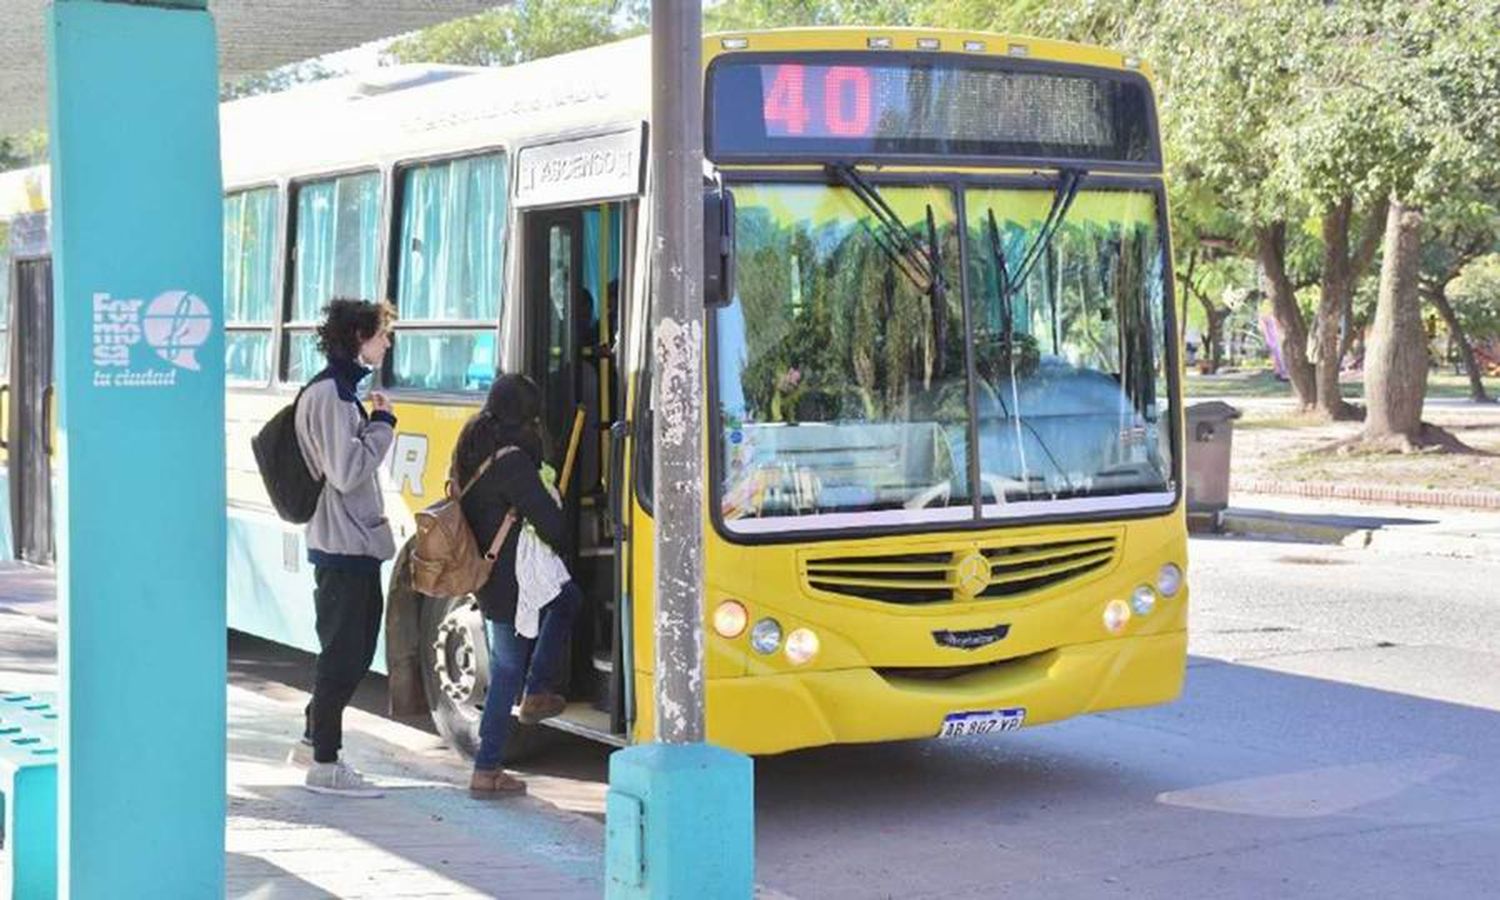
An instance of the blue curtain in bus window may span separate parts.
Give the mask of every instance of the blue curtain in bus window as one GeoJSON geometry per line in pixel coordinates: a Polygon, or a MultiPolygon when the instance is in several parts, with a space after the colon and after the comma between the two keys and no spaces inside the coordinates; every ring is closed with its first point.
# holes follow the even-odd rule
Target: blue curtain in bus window
{"type": "Polygon", "coordinates": [[[402,324],[454,324],[452,328],[403,329],[398,332],[393,362],[398,385],[431,390],[483,390],[490,384],[497,362],[495,332],[502,309],[507,206],[507,165],[505,156],[498,154],[412,168],[404,171],[397,301],[402,324]]]}
{"type": "Polygon", "coordinates": [[[297,198],[296,259],[295,288],[292,317],[294,321],[311,322],[319,319],[323,306],[336,296],[377,301],[378,229],[380,186],[378,174],[368,173],[300,185],[297,198]]]}
{"type": "Polygon", "coordinates": [[[269,380],[271,363],[271,330],[275,307],[274,294],[277,199],[274,187],[231,194],[224,201],[224,290],[226,323],[230,329],[226,336],[226,374],[230,381],[264,383],[269,380]]]}
{"type": "Polygon", "coordinates": [[[8,335],[11,320],[10,305],[10,291],[11,267],[9,237],[9,225],[0,220],[0,383],[8,382],[9,374],[9,342],[8,335]]]}
{"type": "Polygon", "coordinates": [[[601,217],[598,208],[592,208],[583,212],[583,285],[590,302],[589,317],[592,322],[597,323],[602,285],[599,276],[599,250],[601,217]]]}

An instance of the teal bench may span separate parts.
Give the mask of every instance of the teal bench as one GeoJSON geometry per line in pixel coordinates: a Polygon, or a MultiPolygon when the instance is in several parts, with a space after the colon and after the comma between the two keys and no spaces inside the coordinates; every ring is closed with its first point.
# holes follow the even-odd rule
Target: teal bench
{"type": "Polygon", "coordinates": [[[33,693],[29,694],[0,692],[0,830],[0,897],[9,896],[17,900],[51,900],[57,895],[57,730],[59,714],[52,694],[33,693]]]}

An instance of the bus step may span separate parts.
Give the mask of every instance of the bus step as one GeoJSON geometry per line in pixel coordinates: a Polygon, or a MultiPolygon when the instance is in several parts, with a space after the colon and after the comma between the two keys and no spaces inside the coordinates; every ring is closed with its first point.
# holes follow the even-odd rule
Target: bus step
{"type": "Polygon", "coordinates": [[[627,744],[625,734],[610,732],[610,719],[609,714],[595,708],[588,702],[579,701],[570,703],[561,715],[544,720],[542,724],[558,730],[615,746],[623,747],[627,744]]]}

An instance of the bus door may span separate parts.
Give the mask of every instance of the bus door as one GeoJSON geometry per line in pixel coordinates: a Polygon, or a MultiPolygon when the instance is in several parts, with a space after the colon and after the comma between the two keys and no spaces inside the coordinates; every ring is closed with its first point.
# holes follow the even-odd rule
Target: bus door
{"type": "Polygon", "coordinates": [[[619,636],[619,578],[608,469],[610,431],[621,405],[613,363],[624,212],[623,204],[597,204],[528,213],[525,231],[525,327],[527,371],[543,390],[544,414],[554,465],[560,468],[577,408],[585,411],[582,435],[564,509],[577,537],[568,568],[588,598],[575,633],[572,691],[575,698],[589,697],[597,711],[610,714],[609,732],[620,733],[619,636]]]}
{"type": "Polygon", "coordinates": [[[40,564],[52,564],[55,555],[51,458],[55,426],[55,393],[53,379],[53,297],[52,260],[46,256],[15,259],[11,267],[8,317],[4,320],[8,341],[6,384],[0,390],[4,416],[3,445],[7,453],[13,552],[17,559],[40,564]]]}

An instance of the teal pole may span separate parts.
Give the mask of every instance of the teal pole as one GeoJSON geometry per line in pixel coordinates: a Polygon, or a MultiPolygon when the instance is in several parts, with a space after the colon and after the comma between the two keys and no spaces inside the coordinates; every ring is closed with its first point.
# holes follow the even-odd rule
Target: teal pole
{"type": "Polygon", "coordinates": [[[223,897],[226,733],[224,382],[222,275],[222,192],[218,138],[216,41],[206,0],[139,3],[55,0],[47,11],[60,418],[59,655],[62,704],[59,834],[60,890],[64,898],[223,897]]]}

